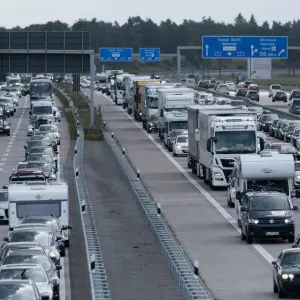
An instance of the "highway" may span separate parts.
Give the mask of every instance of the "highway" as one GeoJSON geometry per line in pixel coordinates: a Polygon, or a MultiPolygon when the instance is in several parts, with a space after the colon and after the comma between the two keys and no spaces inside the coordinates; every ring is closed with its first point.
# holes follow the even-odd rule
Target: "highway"
{"type": "MultiPolygon", "coordinates": [[[[27,134],[27,127],[29,123],[29,97],[22,97],[19,101],[16,114],[7,120],[11,123],[11,136],[5,136],[7,135],[0,136],[0,185],[1,187],[8,184],[8,179],[13,169],[16,168],[17,164],[25,159],[23,147],[28,139],[27,134]]],[[[65,163],[70,144],[67,124],[63,117],[63,119],[59,126],[61,130],[61,145],[59,148],[60,155],[59,159],[60,171],[59,177],[63,178],[63,164],[65,163]]],[[[61,272],[60,287],[60,300],[69,300],[70,290],[69,262],[68,255],[68,250],[66,256],[60,260],[63,267],[61,272]]],[[[8,231],[8,225],[0,224],[0,238],[7,237],[8,231]]]]}
{"type": "MultiPolygon", "coordinates": [[[[141,178],[155,201],[162,203],[162,211],[165,218],[173,232],[191,261],[198,260],[200,273],[215,299],[230,300],[239,300],[242,296],[244,300],[251,300],[255,297],[262,300],[276,298],[272,291],[271,262],[281,251],[290,245],[285,242],[265,242],[261,244],[248,245],[240,240],[240,232],[237,227],[235,209],[227,208],[227,191],[212,191],[187,168],[187,158],[173,158],[162,145],[157,134],[147,134],[142,128],[141,123],[136,122],[124,112],[122,108],[117,106],[107,97],[95,91],[95,107],[101,106],[102,117],[126,151],[129,158],[135,167],[141,171],[141,178]]],[[[267,105],[273,105],[266,91],[262,90],[260,104],[267,105]]],[[[295,216],[296,222],[296,233],[300,232],[300,215],[298,211],[295,216]]],[[[287,104],[276,103],[277,108],[287,109],[287,104]]]]}

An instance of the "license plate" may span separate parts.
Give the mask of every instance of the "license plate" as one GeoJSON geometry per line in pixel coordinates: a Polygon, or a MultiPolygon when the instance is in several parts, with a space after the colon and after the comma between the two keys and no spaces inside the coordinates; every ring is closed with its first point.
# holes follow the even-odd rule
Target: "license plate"
{"type": "Polygon", "coordinates": [[[279,234],[279,232],[266,232],[265,235],[268,236],[278,236],[279,234]]]}

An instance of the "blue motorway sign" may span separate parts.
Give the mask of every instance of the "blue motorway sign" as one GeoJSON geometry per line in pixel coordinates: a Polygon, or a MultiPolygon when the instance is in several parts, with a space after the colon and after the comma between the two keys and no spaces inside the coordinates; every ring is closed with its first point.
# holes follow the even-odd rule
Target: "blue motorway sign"
{"type": "Polygon", "coordinates": [[[139,51],[139,57],[140,61],[155,62],[161,61],[160,60],[160,48],[140,48],[139,51]]]}
{"type": "Polygon", "coordinates": [[[284,36],[202,36],[202,57],[209,59],[219,59],[234,58],[238,59],[259,58],[284,59],[288,59],[288,38],[284,36]]]}
{"type": "Polygon", "coordinates": [[[131,48],[100,48],[99,51],[99,60],[101,61],[114,62],[118,61],[119,62],[125,62],[132,61],[133,59],[133,49],[131,48]]]}

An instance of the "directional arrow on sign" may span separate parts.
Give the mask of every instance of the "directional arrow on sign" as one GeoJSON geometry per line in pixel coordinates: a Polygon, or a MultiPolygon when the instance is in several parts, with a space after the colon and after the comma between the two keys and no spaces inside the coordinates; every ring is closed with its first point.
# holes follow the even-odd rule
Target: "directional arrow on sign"
{"type": "Polygon", "coordinates": [[[230,56],[233,54],[230,52],[228,52],[227,55],[230,56]]]}
{"type": "Polygon", "coordinates": [[[252,44],[250,48],[251,48],[251,56],[255,56],[253,55],[258,52],[258,49],[254,49],[254,47],[252,44]]]}
{"type": "Polygon", "coordinates": [[[282,56],[280,55],[283,54],[285,51],[285,49],[283,49],[279,52],[278,56],[282,56]]]}
{"type": "Polygon", "coordinates": [[[206,56],[208,56],[208,54],[209,46],[207,45],[205,46],[206,52],[206,56]]]}

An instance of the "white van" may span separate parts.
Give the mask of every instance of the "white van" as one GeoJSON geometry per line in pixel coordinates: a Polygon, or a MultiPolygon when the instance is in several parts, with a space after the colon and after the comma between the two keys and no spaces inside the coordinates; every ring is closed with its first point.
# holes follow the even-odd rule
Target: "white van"
{"type": "Polygon", "coordinates": [[[68,192],[68,183],[61,181],[55,181],[51,182],[26,182],[22,184],[10,184],[7,189],[8,195],[9,228],[12,228],[20,223],[23,218],[27,216],[43,216],[54,215],[59,221],[61,225],[69,225],[69,215],[68,192]]]}

